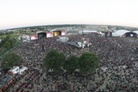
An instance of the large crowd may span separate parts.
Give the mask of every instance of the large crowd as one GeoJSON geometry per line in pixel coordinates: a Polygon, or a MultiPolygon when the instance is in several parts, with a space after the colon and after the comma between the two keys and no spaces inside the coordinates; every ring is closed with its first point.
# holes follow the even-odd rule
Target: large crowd
{"type": "Polygon", "coordinates": [[[136,38],[114,37],[105,37],[101,36],[91,33],[92,34],[87,34],[68,36],[70,42],[71,41],[81,41],[82,38],[87,38],[91,44],[92,45],[88,48],[84,48],[84,49],[74,47],[62,42],[58,41],[57,42],[58,37],[48,38],[44,38],[37,40],[28,42],[20,43],[22,44],[13,51],[22,57],[22,61],[21,66],[25,66],[29,68],[29,69],[25,74],[23,77],[19,78],[17,82],[9,90],[12,92],[20,90],[23,92],[77,92],[138,92],[138,63],[137,58],[138,52],[137,54],[138,46],[138,39],[136,38]],[[44,58],[46,54],[50,49],[56,49],[62,52],[67,56],[73,54],[78,56],[87,51],[92,52],[96,54],[100,60],[100,63],[99,61],[100,66],[94,73],[86,75],[82,75],[78,72],[76,72],[72,74],[65,73],[57,75],[55,75],[51,73],[47,73],[43,68],[43,58],[44,58]]]}

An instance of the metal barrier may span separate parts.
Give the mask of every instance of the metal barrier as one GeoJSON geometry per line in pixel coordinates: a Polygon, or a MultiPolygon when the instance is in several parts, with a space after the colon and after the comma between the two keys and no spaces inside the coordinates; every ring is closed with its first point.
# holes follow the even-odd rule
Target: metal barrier
{"type": "Polygon", "coordinates": [[[16,48],[20,45],[21,41],[18,41],[12,48],[6,51],[1,55],[0,54],[0,59],[6,54],[16,48]]]}

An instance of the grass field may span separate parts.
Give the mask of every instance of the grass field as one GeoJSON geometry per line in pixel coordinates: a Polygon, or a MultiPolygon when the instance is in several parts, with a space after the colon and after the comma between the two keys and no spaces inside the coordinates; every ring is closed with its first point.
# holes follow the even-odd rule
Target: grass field
{"type": "Polygon", "coordinates": [[[5,35],[0,35],[0,39],[4,38],[8,35],[12,36],[11,37],[11,38],[21,36],[21,34],[3,34],[5,35]]]}

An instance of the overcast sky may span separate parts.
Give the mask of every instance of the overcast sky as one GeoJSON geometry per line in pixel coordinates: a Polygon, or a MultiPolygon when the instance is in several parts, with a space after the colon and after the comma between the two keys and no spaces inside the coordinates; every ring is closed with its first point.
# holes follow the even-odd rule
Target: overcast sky
{"type": "Polygon", "coordinates": [[[123,25],[127,26],[138,27],[138,0],[0,0],[0,29],[16,27],[25,26],[41,25],[58,24],[100,24],[123,25]]]}

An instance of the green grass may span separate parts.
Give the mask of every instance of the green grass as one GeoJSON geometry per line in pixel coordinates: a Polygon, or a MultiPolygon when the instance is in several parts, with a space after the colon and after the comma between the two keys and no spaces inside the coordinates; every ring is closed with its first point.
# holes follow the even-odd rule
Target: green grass
{"type": "Polygon", "coordinates": [[[8,35],[12,36],[11,37],[11,38],[21,36],[21,34],[3,34],[5,35],[0,35],[0,39],[4,38],[8,35]]]}

